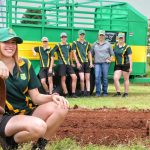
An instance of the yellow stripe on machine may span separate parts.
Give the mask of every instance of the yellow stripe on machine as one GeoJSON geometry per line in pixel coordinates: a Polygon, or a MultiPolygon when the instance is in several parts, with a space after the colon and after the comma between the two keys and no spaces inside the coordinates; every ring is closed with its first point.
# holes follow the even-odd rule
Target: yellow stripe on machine
{"type": "MultiPolygon", "coordinates": [[[[41,46],[41,42],[25,41],[23,44],[19,44],[19,56],[22,57],[29,58],[27,59],[34,60],[39,60],[39,55],[35,56],[33,56],[33,54],[32,49],[37,46],[41,46]]],[[[132,58],[133,62],[146,62],[147,58],[147,46],[131,46],[132,52],[132,58]]],[[[49,42],[49,45],[52,49],[57,43],[55,42],[49,42]]],[[[55,60],[58,60],[58,56],[56,54],[55,56],[55,60]]]]}

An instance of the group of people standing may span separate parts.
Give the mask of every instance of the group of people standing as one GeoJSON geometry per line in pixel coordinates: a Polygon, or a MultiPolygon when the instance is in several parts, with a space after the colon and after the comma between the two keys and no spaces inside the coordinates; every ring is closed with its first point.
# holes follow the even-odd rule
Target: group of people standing
{"type": "Polygon", "coordinates": [[[105,40],[105,30],[99,30],[98,35],[97,41],[91,46],[85,39],[86,32],[83,30],[78,30],[78,39],[71,44],[67,43],[67,34],[64,32],[61,33],[60,36],[61,41],[55,45],[53,49],[49,47],[48,43],[49,41],[47,37],[43,37],[42,40],[43,46],[33,48],[33,54],[39,53],[41,65],[41,68],[39,74],[40,79],[43,87],[47,94],[53,94],[53,79],[54,69],[53,71],[54,63],[54,56],[57,52],[58,60],[58,74],[61,78],[61,85],[63,92],[63,96],[67,97],[69,95],[66,84],[66,77],[68,74],[71,78],[71,97],[75,98],[77,97],[76,93],[77,75],[78,72],[80,82],[80,96],[90,96],[90,76],[91,68],[94,67],[95,75],[96,97],[103,96],[108,96],[108,72],[111,61],[115,56],[114,79],[114,84],[116,89],[116,93],[112,96],[121,96],[119,80],[123,74],[124,80],[124,84],[125,90],[122,96],[127,98],[128,94],[129,80],[129,76],[132,71],[132,53],[131,49],[125,42],[125,33],[118,33],[118,41],[114,44],[113,48],[109,42],[105,40]],[[78,68],[77,69],[77,73],[74,71],[74,67],[78,68]],[[48,79],[48,85],[47,82],[47,77],[48,79]]]}
{"type": "Polygon", "coordinates": [[[53,92],[53,76],[54,56],[54,52],[56,52],[58,56],[59,74],[61,77],[61,84],[65,97],[68,93],[65,82],[66,80],[66,74],[70,74],[72,81],[72,97],[76,97],[75,91],[76,91],[77,76],[72,67],[74,65],[72,56],[74,56],[80,79],[81,93],[88,96],[90,93],[90,70],[93,66],[95,68],[96,88],[96,96],[107,96],[108,81],[107,77],[109,65],[111,63],[113,54],[115,56],[114,79],[116,93],[114,96],[121,96],[119,81],[122,74],[124,78],[125,93],[124,91],[123,97],[128,96],[129,76],[132,70],[132,52],[130,47],[125,44],[125,36],[122,32],[118,34],[118,41],[114,46],[113,50],[111,46],[105,39],[105,31],[101,30],[98,33],[98,39],[91,47],[89,42],[85,41],[85,31],[81,29],[78,33],[79,39],[75,41],[71,45],[67,43],[67,34],[63,32],[60,36],[61,42],[55,45],[55,46],[52,50],[48,45],[48,38],[44,37],[42,38],[43,46],[34,48],[33,52],[35,56],[38,52],[40,56],[41,68],[39,75],[41,79],[41,82],[45,90],[49,94],[41,94],[38,89],[40,84],[31,63],[28,59],[22,58],[18,56],[18,44],[20,44],[24,41],[10,28],[0,28],[0,78],[5,79],[6,89],[6,100],[4,97],[5,104],[5,108],[0,107],[1,110],[5,110],[3,114],[0,114],[0,143],[3,149],[4,150],[18,150],[18,144],[33,141],[31,150],[39,149],[44,150],[46,145],[50,139],[55,133],[64,120],[68,112],[68,101],[63,97],[53,92]],[[49,87],[46,83],[47,79],[49,83],[49,87]],[[94,63],[93,64],[92,55],[94,59],[94,63]]]}

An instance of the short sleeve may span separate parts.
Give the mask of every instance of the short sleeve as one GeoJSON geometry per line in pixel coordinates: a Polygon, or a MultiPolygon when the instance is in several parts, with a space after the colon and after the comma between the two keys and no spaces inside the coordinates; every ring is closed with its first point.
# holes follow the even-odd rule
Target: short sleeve
{"type": "Polygon", "coordinates": [[[110,56],[114,56],[114,52],[111,44],[109,42],[109,50],[110,56]]]}
{"type": "Polygon", "coordinates": [[[72,50],[75,51],[76,51],[76,43],[74,41],[72,44],[72,50]]]}
{"type": "Polygon", "coordinates": [[[71,45],[69,43],[68,47],[69,45],[69,52],[71,52],[72,48],[71,50],[71,45]]]}
{"type": "Polygon", "coordinates": [[[87,49],[88,52],[91,51],[91,46],[89,42],[88,45],[88,51],[87,49]]]}
{"type": "Polygon", "coordinates": [[[132,53],[131,47],[128,47],[127,50],[127,55],[133,54],[132,53]]]}
{"type": "Polygon", "coordinates": [[[53,49],[51,51],[51,57],[54,57],[54,53],[57,52],[58,48],[58,45],[55,45],[53,49]]]}
{"type": "Polygon", "coordinates": [[[34,47],[34,51],[37,52],[39,52],[40,47],[34,47]]]}
{"type": "Polygon", "coordinates": [[[90,51],[93,57],[95,54],[94,50],[95,44],[94,42],[92,46],[91,45],[91,50],[90,51]]]}
{"type": "Polygon", "coordinates": [[[36,75],[34,70],[30,61],[28,61],[28,79],[29,77],[28,81],[29,80],[28,84],[28,88],[29,90],[33,89],[38,88],[41,86],[40,82],[36,75]]]}

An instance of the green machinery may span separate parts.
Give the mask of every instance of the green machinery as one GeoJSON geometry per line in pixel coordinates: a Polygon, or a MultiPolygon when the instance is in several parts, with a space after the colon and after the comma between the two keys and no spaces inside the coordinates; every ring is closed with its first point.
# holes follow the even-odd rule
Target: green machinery
{"type": "MultiPolygon", "coordinates": [[[[108,0],[5,0],[1,0],[0,11],[0,27],[12,27],[24,40],[24,44],[19,46],[19,55],[29,58],[34,66],[37,73],[39,69],[39,62],[38,58],[33,57],[31,50],[32,46],[40,45],[40,41],[42,36],[47,36],[50,40],[50,46],[53,47],[55,43],[60,41],[60,33],[65,31],[68,35],[68,42],[72,43],[71,42],[77,39],[77,33],[79,29],[86,29],[86,40],[92,44],[97,38],[98,30],[102,29],[107,32],[106,39],[112,43],[116,42],[117,34],[119,32],[124,32],[126,36],[126,43],[132,47],[133,55],[133,71],[131,75],[131,81],[138,82],[150,82],[150,78],[143,78],[146,74],[147,48],[147,37],[148,21],[146,17],[144,16],[130,5],[128,3],[108,0]]],[[[109,70],[109,75],[112,76],[114,63],[112,63],[109,70]]]]}

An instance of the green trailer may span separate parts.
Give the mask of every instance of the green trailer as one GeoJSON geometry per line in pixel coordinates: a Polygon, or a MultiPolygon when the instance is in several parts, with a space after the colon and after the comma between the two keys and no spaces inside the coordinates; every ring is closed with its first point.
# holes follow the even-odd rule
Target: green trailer
{"type": "MultiPolygon", "coordinates": [[[[133,69],[132,73],[130,77],[132,82],[150,82],[150,78],[145,78],[146,73],[147,57],[147,41],[148,19],[129,4],[128,3],[108,0],[43,0],[7,0],[5,1],[1,0],[0,11],[0,27],[10,27],[14,29],[24,40],[23,44],[19,46],[19,55],[30,59],[35,69],[37,74],[39,70],[39,58],[33,56],[31,49],[35,46],[39,46],[41,43],[40,41],[43,36],[47,36],[50,40],[50,46],[53,47],[55,43],[60,41],[60,33],[65,31],[68,35],[68,42],[72,43],[71,42],[77,39],[78,35],[77,33],[79,29],[86,29],[86,39],[92,44],[97,38],[98,30],[102,29],[106,31],[106,39],[113,44],[116,42],[118,32],[124,32],[126,36],[126,43],[131,46],[133,53],[133,69]]],[[[113,75],[114,62],[112,62],[109,71],[109,76],[112,77],[113,75]]],[[[55,60],[57,64],[57,55],[55,60]]]]}

